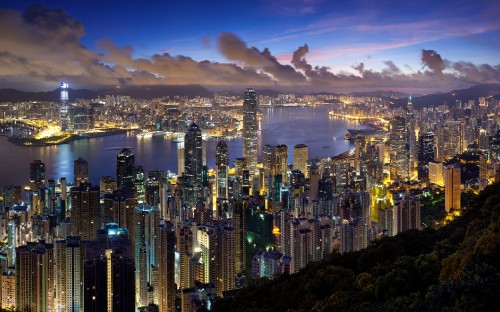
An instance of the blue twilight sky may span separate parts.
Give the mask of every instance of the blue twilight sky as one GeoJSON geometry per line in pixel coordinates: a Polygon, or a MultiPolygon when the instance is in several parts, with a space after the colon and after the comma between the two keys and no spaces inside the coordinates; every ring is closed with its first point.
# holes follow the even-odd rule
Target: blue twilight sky
{"type": "Polygon", "coordinates": [[[65,76],[79,86],[91,86],[125,84],[179,84],[198,83],[209,86],[223,87],[232,84],[244,85],[246,75],[249,84],[287,88],[297,86],[316,89],[355,89],[386,88],[427,91],[443,90],[479,83],[500,82],[500,1],[493,0],[415,1],[370,0],[330,1],[313,0],[199,1],[81,1],[77,0],[33,2],[32,1],[0,1],[0,40],[0,64],[9,67],[0,71],[0,87],[23,85],[41,89],[65,76]],[[293,54],[304,45],[308,46],[298,55],[295,63],[291,63],[293,54]],[[54,54],[50,54],[57,45],[61,48],[54,54]],[[37,48],[40,53],[29,53],[37,48]],[[156,59],[152,55],[164,56],[156,59]],[[27,67],[26,60],[33,65],[27,67]]]}

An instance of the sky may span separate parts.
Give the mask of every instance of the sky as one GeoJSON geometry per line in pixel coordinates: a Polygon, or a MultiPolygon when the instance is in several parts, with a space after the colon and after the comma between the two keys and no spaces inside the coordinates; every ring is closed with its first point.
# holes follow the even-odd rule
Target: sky
{"type": "Polygon", "coordinates": [[[341,91],[396,90],[421,94],[467,87],[475,84],[500,82],[500,0],[415,1],[371,0],[340,0],[168,1],[99,1],[57,0],[40,2],[0,0],[0,88],[16,88],[24,90],[52,90],[64,79],[75,88],[97,88],[133,85],[173,85],[200,84],[213,89],[231,89],[249,86],[282,90],[341,91]]]}

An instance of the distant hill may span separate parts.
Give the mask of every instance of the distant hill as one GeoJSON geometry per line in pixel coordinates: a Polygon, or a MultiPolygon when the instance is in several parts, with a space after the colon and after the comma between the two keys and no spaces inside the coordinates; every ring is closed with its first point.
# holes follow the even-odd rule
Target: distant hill
{"type": "MultiPolygon", "coordinates": [[[[91,99],[106,95],[123,95],[130,96],[134,98],[140,98],[149,99],[167,96],[187,96],[191,98],[196,96],[207,97],[212,97],[213,93],[200,85],[181,85],[177,86],[131,86],[120,88],[98,90],[78,89],[69,89],[69,97],[71,101],[79,98],[84,99],[91,99]]],[[[52,91],[42,92],[26,92],[13,89],[0,89],[0,102],[44,101],[58,101],[60,97],[60,89],[56,89],[52,91]]]]}
{"type": "Polygon", "coordinates": [[[259,279],[251,281],[249,286],[235,292],[235,296],[221,299],[214,303],[211,311],[406,311],[500,311],[500,182],[488,187],[475,198],[467,207],[462,209],[460,216],[438,230],[427,229],[406,231],[393,237],[386,237],[374,242],[366,249],[356,252],[344,254],[333,253],[329,259],[309,264],[297,274],[283,275],[274,280],[259,279]]]}
{"type": "Polygon", "coordinates": [[[406,98],[410,95],[409,94],[401,92],[395,91],[390,91],[376,90],[378,91],[364,92],[354,92],[350,93],[350,95],[360,97],[367,97],[390,98],[406,98]]]}
{"type": "MultiPolygon", "coordinates": [[[[455,90],[450,92],[444,93],[439,93],[422,96],[413,98],[413,103],[415,108],[429,107],[433,107],[445,104],[446,103],[450,106],[454,104],[456,100],[462,100],[462,102],[466,102],[469,100],[476,100],[480,97],[487,96],[485,97],[496,95],[500,93],[500,84],[481,84],[465,89],[455,90]]],[[[406,105],[408,99],[402,98],[396,101],[397,104],[402,105],[406,105]]]]}

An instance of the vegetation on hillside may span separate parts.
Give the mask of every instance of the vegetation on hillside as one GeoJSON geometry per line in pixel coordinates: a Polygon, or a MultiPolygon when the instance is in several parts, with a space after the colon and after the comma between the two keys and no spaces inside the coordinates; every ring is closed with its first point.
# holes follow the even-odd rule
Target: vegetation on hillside
{"type": "Polygon", "coordinates": [[[438,230],[428,228],[422,231],[413,230],[376,241],[365,250],[343,255],[334,252],[328,260],[312,263],[296,274],[282,276],[274,280],[256,280],[239,292],[237,296],[216,301],[213,307],[216,311],[477,311],[500,311],[500,183],[487,187],[468,207],[463,210],[461,216],[438,230]]]}

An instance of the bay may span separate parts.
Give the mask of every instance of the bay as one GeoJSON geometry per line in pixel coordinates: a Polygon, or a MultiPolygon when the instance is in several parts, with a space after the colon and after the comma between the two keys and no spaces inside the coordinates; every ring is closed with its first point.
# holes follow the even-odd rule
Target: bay
{"type": "MultiPolygon", "coordinates": [[[[142,165],[145,171],[152,170],[168,170],[177,173],[177,144],[172,142],[169,138],[158,137],[144,138],[138,138],[132,133],[76,141],[66,144],[42,147],[27,147],[15,145],[8,141],[6,137],[0,137],[0,186],[9,185],[27,185],[29,181],[29,165],[34,159],[41,159],[46,164],[46,178],[56,180],[64,176],[70,184],[73,180],[73,161],[79,157],[85,158],[89,165],[89,175],[92,183],[97,185],[101,176],[116,176],[116,157],[120,150],[125,147],[130,148],[134,154],[136,164],[142,165]]],[[[262,145],[267,144],[275,145],[282,144],[288,145],[289,157],[289,163],[293,163],[293,146],[297,144],[305,144],[309,146],[309,158],[317,157],[324,158],[339,154],[353,148],[351,143],[343,139],[347,129],[355,128],[360,129],[366,127],[352,121],[341,119],[333,119],[328,116],[329,104],[315,107],[279,107],[263,109],[263,116],[260,122],[259,143],[259,159],[261,159],[262,145]]],[[[242,138],[227,140],[231,167],[235,158],[242,157],[242,138]]],[[[215,167],[215,152],[217,141],[211,138],[207,143],[207,164],[210,169],[215,167]]]]}

